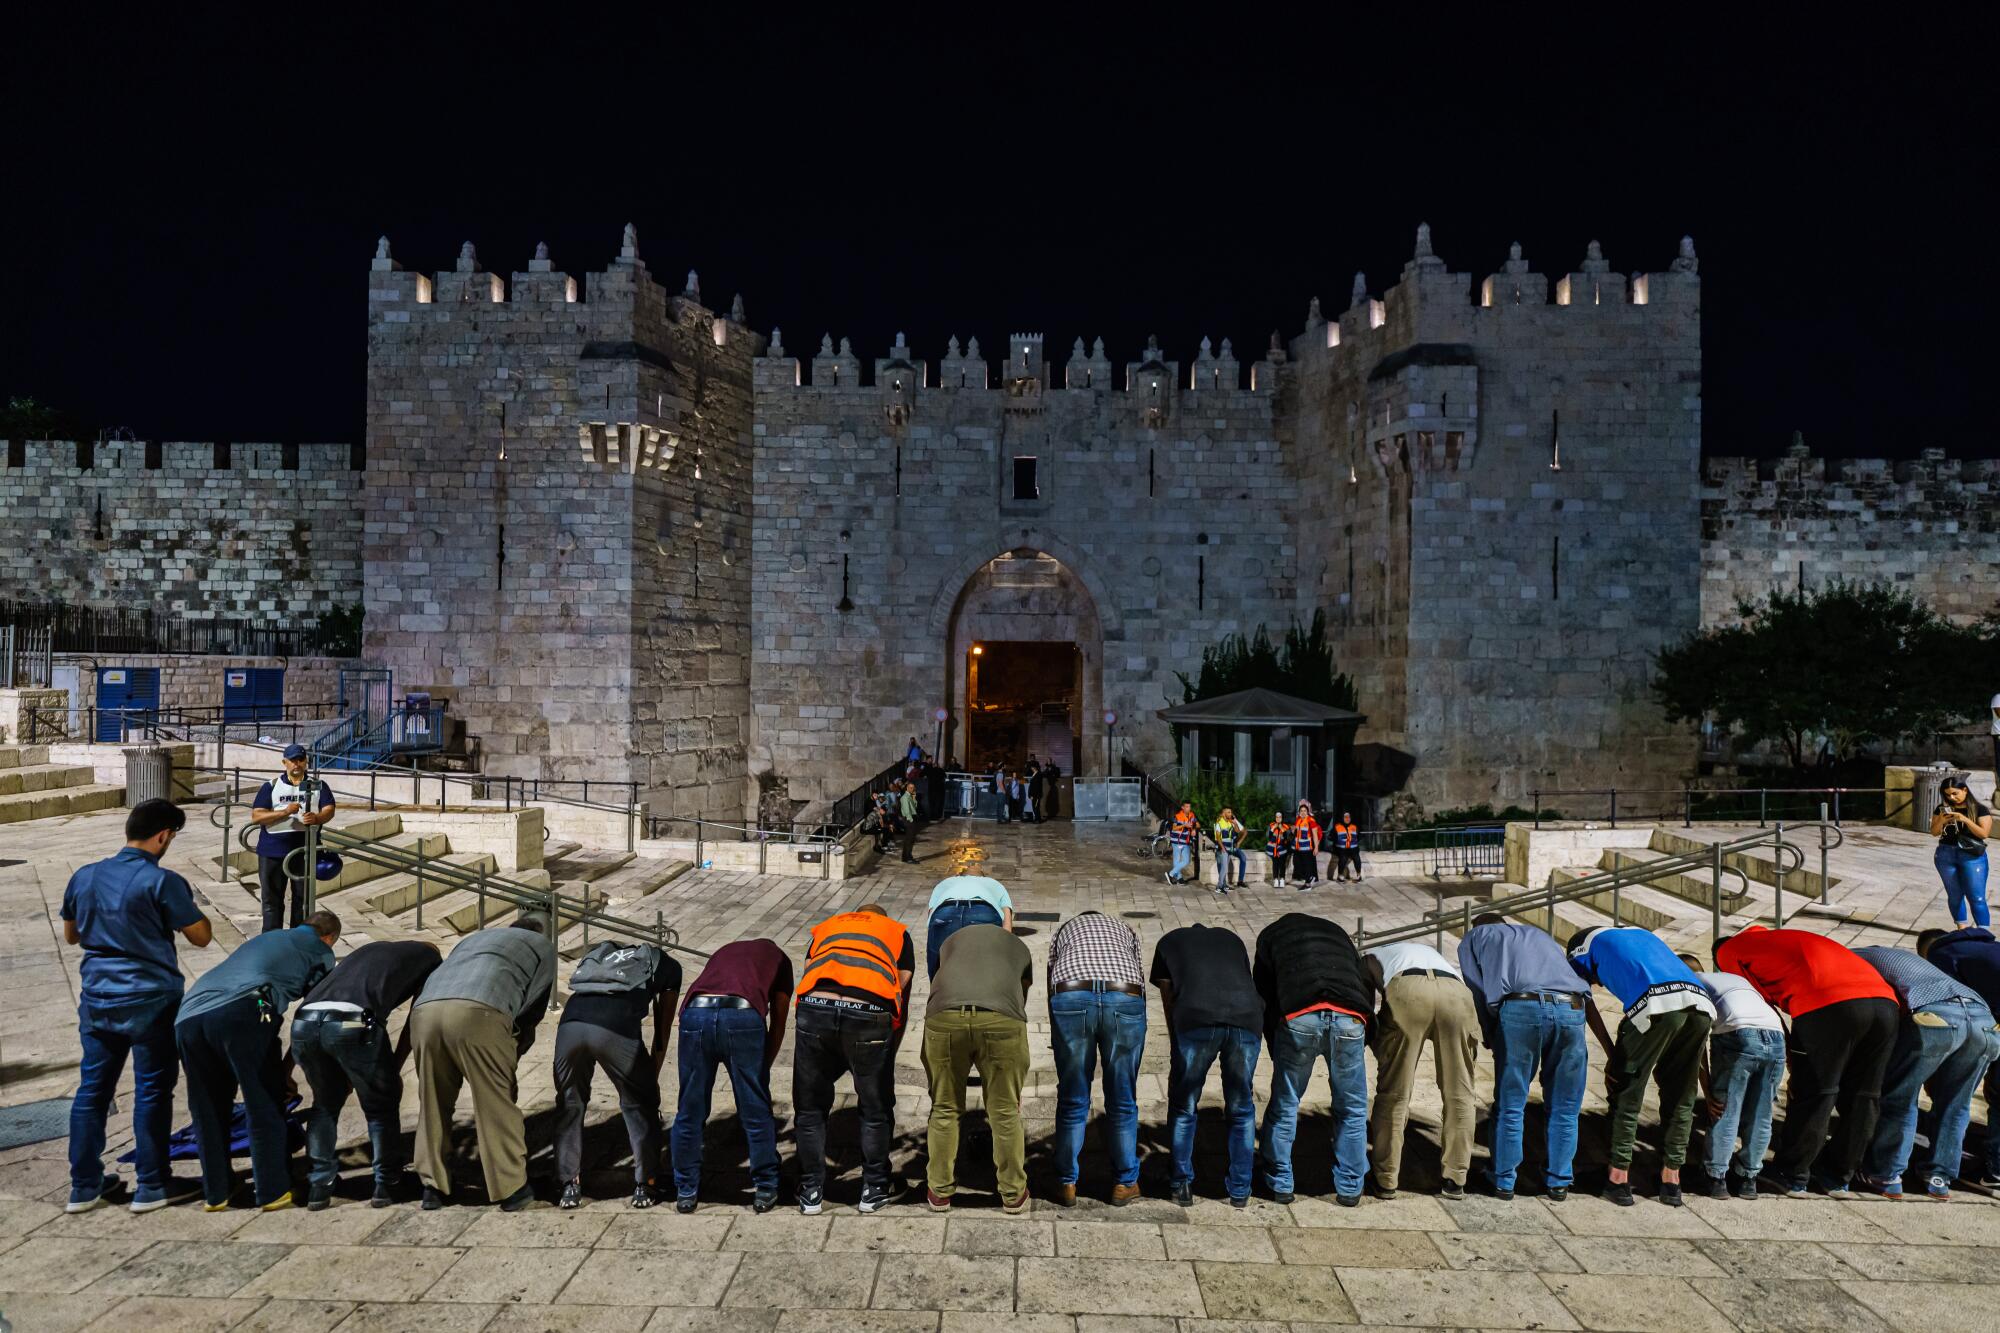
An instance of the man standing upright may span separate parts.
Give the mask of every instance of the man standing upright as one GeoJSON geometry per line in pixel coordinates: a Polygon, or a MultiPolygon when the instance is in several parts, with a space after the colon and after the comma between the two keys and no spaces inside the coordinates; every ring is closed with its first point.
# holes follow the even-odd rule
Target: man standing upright
{"type": "Polygon", "coordinates": [[[546,917],[524,914],[508,926],[483,929],[464,937],[426,983],[411,1014],[420,1096],[416,1154],[426,1211],[443,1207],[453,1195],[449,1150],[452,1121],[461,1086],[471,1083],[481,1167],[488,1200],[509,1212],[524,1210],[534,1199],[528,1179],[524,1116],[517,1102],[519,1059],[532,1045],[551,998],[556,972],[556,953],[546,917]]]}
{"type": "Polygon", "coordinates": [[[1199,835],[1199,826],[1191,802],[1183,801],[1173,817],[1169,831],[1172,859],[1171,866],[1165,877],[1168,883],[1179,884],[1187,882],[1192,875],[1193,843],[1199,835]]]}
{"type": "Polygon", "coordinates": [[[898,811],[901,825],[898,831],[902,863],[914,863],[913,848],[916,835],[919,806],[916,783],[912,780],[903,783],[898,801],[898,811]]]}
{"type": "Polygon", "coordinates": [[[944,943],[927,1004],[922,1053],[933,1103],[928,1126],[927,1203],[932,1212],[948,1211],[955,1191],[959,1127],[971,1068],[979,1069],[1002,1211],[1014,1215],[1028,1208],[1025,1136],[1018,1103],[1029,1064],[1025,1000],[1033,982],[1029,948],[1007,928],[981,923],[954,932],[944,943]]]}
{"type": "Polygon", "coordinates": [[[645,1209],[657,1202],[664,1132],[660,1116],[659,1082],[682,976],[682,966],[653,945],[606,939],[593,947],[579,962],[569,981],[569,997],[558,1024],[553,1073],[559,1102],[555,1151],[561,1189],[558,1206],[565,1210],[581,1207],[582,1129],[594,1069],[602,1068],[616,1091],[634,1161],[633,1208],[645,1209]],[[650,1050],[644,1038],[643,1024],[650,1012],[653,1028],[650,1050]]]}
{"type": "Polygon", "coordinates": [[[797,1000],[793,1096],[801,1214],[816,1215],[823,1209],[826,1123],[839,1075],[851,1074],[859,1110],[863,1176],[859,1212],[874,1213],[888,1204],[892,1195],[889,1153],[894,1131],[894,1060],[901,1041],[914,973],[914,947],[908,930],[873,902],[834,916],[813,927],[797,1000]]]}
{"type": "Polygon", "coordinates": [[[1377,1086],[1371,1121],[1371,1156],[1377,1192],[1386,1199],[1397,1194],[1410,1095],[1425,1042],[1431,1043],[1443,1104],[1441,1139],[1442,1194],[1448,1199],[1462,1199],[1475,1137],[1474,1069],[1479,1041],[1478,1012],[1458,966],[1426,944],[1414,941],[1378,946],[1363,955],[1382,1000],[1376,1019],[1377,1086]]]}
{"type": "Polygon", "coordinates": [[[1264,1006],[1252,978],[1248,954],[1236,932],[1197,924],[1167,932],[1156,945],[1150,979],[1159,987],[1172,1045],[1168,1097],[1173,1170],[1172,1197],[1181,1207],[1192,1207],[1193,1153],[1198,1103],[1210,1067],[1220,1058],[1227,1123],[1228,1168],[1224,1186],[1233,1207],[1245,1208],[1252,1188],[1256,1141],[1254,1077],[1264,1023],[1264,1006]]]}
{"type": "Polygon", "coordinates": [[[1899,1011],[1895,991],[1869,963],[1841,944],[1811,931],[1752,926],[1719,942],[1715,952],[1719,969],[1745,977],[1769,1002],[1792,1018],[1786,1114],[1771,1168],[1791,1197],[1806,1197],[1815,1171],[1831,1197],[1852,1198],[1850,1183],[1876,1128],[1883,1079],[1895,1044],[1899,1011]],[[1838,1110],[1840,1127],[1830,1136],[1829,1124],[1838,1110]]]}
{"type": "Polygon", "coordinates": [[[1336,1202],[1345,1207],[1357,1206],[1367,1173],[1367,1090],[1365,1042],[1375,1006],[1372,982],[1348,933],[1331,920],[1294,912],[1281,917],[1258,934],[1252,976],[1264,1007],[1264,1019],[1273,1057],[1271,1094],[1262,1125],[1258,1151],[1268,1186],[1279,1203],[1291,1203],[1293,1196],[1292,1158],[1299,1106],[1316,1061],[1324,1058],[1330,1078],[1336,1202]]]}
{"type": "Polygon", "coordinates": [[[1679,1174],[1685,1161],[1703,1058],[1716,1010],[1699,978],[1655,933],[1638,927],[1590,927],[1571,939],[1567,954],[1578,976],[1611,992],[1625,1006],[1615,1046],[1595,1005],[1586,1000],[1586,1020],[1607,1054],[1606,1085],[1611,1110],[1610,1171],[1605,1197],[1621,1207],[1634,1205],[1629,1173],[1648,1081],[1658,1081],[1663,1142],[1659,1200],[1676,1208],[1684,1203],[1679,1174]]]}
{"type": "Polygon", "coordinates": [[[284,863],[292,852],[304,846],[306,827],[327,823],[336,811],[333,793],[324,781],[308,781],[307,749],[297,743],[287,746],[281,756],[282,775],[262,784],[253,800],[251,821],[261,829],[257,845],[263,932],[301,925],[304,919],[306,876],[313,874],[314,867],[302,866],[300,876],[288,876],[284,863]],[[305,810],[309,799],[315,810],[305,810]],[[290,903],[288,922],[286,904],[290,903]]]}
{"type": "Polygon", "coordinates": [[[1459,966],[1476,1000],[1486,1045],[1494,1052],[1496,1071],[1492,1166],[1494,1195],[1504,1201],[1512,1200],[1523,1151],[1525,1113],[1530,1083],[1540,1070],[1547,1119],[1545,1185],[1550,1202],[1563,1202],[1572,1183],[1579,1114],[1588,1076],[1584,1012],[1589,989],[1572,968],[1560,946],[1544,931],[1488,912],[1477,917],[1459,945],[1459,966]]]}
{"type": "Polygon", "coordinates": [[[78,1214],[102,1206],[119,1193],[120,1181],[104,1173],[102,1159],[109,1108],[129,1055],[134,1070],[133,1120],[137,1183],[130,1210],[141,1214],[199,1195],[200,1185],[170,1175],[168,1146],[173,1094],[179,1073],[174,1034],[184,984],[173,941],[177,932],[198,949],[211,943],[212,925],[195,905],[188,881],[158,863],[185,823],[185,813],[167,799],[154,798],[136,805],[125,819],[125,848],[111,858],[82,866],[70,878],[60,906],[66,943],[83,946],[77,1023],[82,1049],[79,1085],[70,1109],[69,1146],[71,1188],[65,1211],[78,1214]]]}
{"type": "Polygon", "coordinates": [[[1059,1085],[1052,1153],[1057,1182],[1055,1202],[1064,1208],[1075,1205],[1080,1153],[1090,1108],[1093,1071],[1102,1063],[1105,1112],[1103,1138],[1114,1178],[1109,1203],[1123,1207],[1141,1194],[1138,1180],[1136,1078],[1146,1036],[1146,1008],[1138,938],[1127,924],[1094,910],[1085,910],[1062,925],[1050,938],[1048,961],[1050,1026],[1059,1085]]]}
{"type": "MultiPolygon", "coordinates": [[[[2000,943],[1988,928],[1973,927],[1949,932],[1936,929],[1922,931],[1917,940],[1918,953],[1938,969],[1980,995],[1990,1009],[2000,1016],[2000,943]]],[[[2000,1189],[2000,1112],[1993,1109],[2000,1106],[2000,1060],[1989,1067],[1983,1091],[1988,1108],[1987,1156],[1979,1183],[1984,1189],[2000,1189]]],[[[1996,735],[2000,735],[2000,721],[1996,721],[1996,735]]]]}
{"type": "Polygon", "coordinates": [[[682,1009],[679,1048],[679,1104],[671,1138],[677,1213],[692,1213],[697,1207],[701,1181],[703,1144],[717,1067],[726,1067],[749,1152],[754,1212],[765,1213],[777,1205],[780,1179],[770,1084],[771,1066],[782,1043],[795,981],[791,961],[772,939],[731,942],[716,950],[692,985],[682,1009]]]}

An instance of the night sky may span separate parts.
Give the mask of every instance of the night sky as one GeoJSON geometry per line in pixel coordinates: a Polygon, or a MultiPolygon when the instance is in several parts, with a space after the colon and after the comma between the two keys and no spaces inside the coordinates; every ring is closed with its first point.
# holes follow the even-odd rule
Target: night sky
{"type": "Polygon", "coordinates": [[[0,39],[6,140],[0,397],[30,395],[94,425],[163,439],[352,440],[362,432],[366,270],[378,233],[410,269],[446,270],[467,238],[490,270],[511,275],[545,239],[560,269],[601,270],[632,220],[653,273],[672,284],[695,266],[710,306],[743,292],[752,324],[807,354],[828,331],[870,359],[901,330],[933,361],[951,334],[978,336],[992,361],[1014,329],[1044,330],[1057,365],[1080,334],[1123,362],[1153,333],[1182,361],[1204,333],[1254,360],[1274,328],[1295,335],[1314,294],[1337,313],[1359,267],[1377,294],[1396,280],[1422,219],[1452,269],[1485,276],[1515,239],[1551,279],[1575,267],[1593,236],[1617,270],[1663,269],[1684,231],[1696,238],[1704,285],[1704,446],[1711,455],[1780,453],[1796,428],[1825,455],[1907,457],[1932,445],[1973,457],[1997,451],[1973,426],[1974,389],[1990,377],[1996,245],[1985,201],[1993,171],[1990,30],[1800,32],[1754,16],[1648,5],[1646,28],[1617,29],[1598,8],[1536,28],[1408,6],[1382,30],[1294,22],[1287,7],[1123,7],[1101,28],[1063,7],[976,6],[959,32],[916,5],[877,25],[840,6],[806,21],[777,6],[717,6],[729,19],[616,19],[552,5],[511,17],[483,7],[319,21],[174,12],[150,19],[72,5],[0,39]]]}

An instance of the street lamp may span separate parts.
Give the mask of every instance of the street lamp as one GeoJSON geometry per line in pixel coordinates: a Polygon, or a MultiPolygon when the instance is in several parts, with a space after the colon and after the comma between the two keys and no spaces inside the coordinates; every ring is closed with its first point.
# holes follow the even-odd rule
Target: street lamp
{"type": "Polygon", "coordinates": [[[938,741],[934,753],[936,762],[941,766],[945,766],[944,735],[945,723],[948,717],[948,710],[940,706],[934,713],[934,719],[937,724],[938,741]]]}
{"type": "Polygon", "coordinates": [[[1102,717],[1106,726],[1106,780],[1114,776],[1112,756],[1113,746],[1112,734],[1118,715],[1113,711],[1106,711],[1102,717]]]}

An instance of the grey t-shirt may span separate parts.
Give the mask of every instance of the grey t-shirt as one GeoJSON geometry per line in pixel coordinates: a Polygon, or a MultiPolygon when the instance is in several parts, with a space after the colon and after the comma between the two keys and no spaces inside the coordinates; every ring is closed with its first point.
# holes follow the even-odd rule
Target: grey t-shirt
{"type": "Polygon", "coordinates": [[[419,1006],[436,1000],[459,999],[483,1003],[518,1021],[538,996],[545,996],[552,987],[557,966],[553,941],[538,932],[510,926],[477,931],[461,940],[428,979],[415,1003],[419,1006]]]}
{"type": "Polygon", "coordinates": [[[1032,974],[1032,957],[1027,945],[1000,925],[977,924],[955,931],[942,945],[938,972],[931,981],[926,1017],[961,1006],[971,1005],[1026,1022],[1025,984],[1032,974]]]}

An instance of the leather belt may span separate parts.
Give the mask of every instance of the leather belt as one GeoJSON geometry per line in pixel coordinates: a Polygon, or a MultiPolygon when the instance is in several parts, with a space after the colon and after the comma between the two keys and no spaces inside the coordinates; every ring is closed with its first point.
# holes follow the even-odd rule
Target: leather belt
{"type": "Polygon", "coordinates": [[[1523,991],[1505,994],[1501,998],[1501,1003],[1520,1000],[1546,1002],[1581,1010],[1584,1006],[1584,998],[1581,994],[1570,992],[1523,991]]]}
{"type": "Polygon", "coordinates": [[[1143,986],[1126,983],[1096,980],[1076,980],[1053,984],[1052,991],[1058,993],[1081,991],[1113,992],[1142,997],[1145,993],[1143,986]]]}
{"type": "Polygon", "coordinates": [[[748,999],[737,995],[701,993],[688,998],[687,1008],[735,1008],[748,1009],[754,1007],[748,999]]]}

